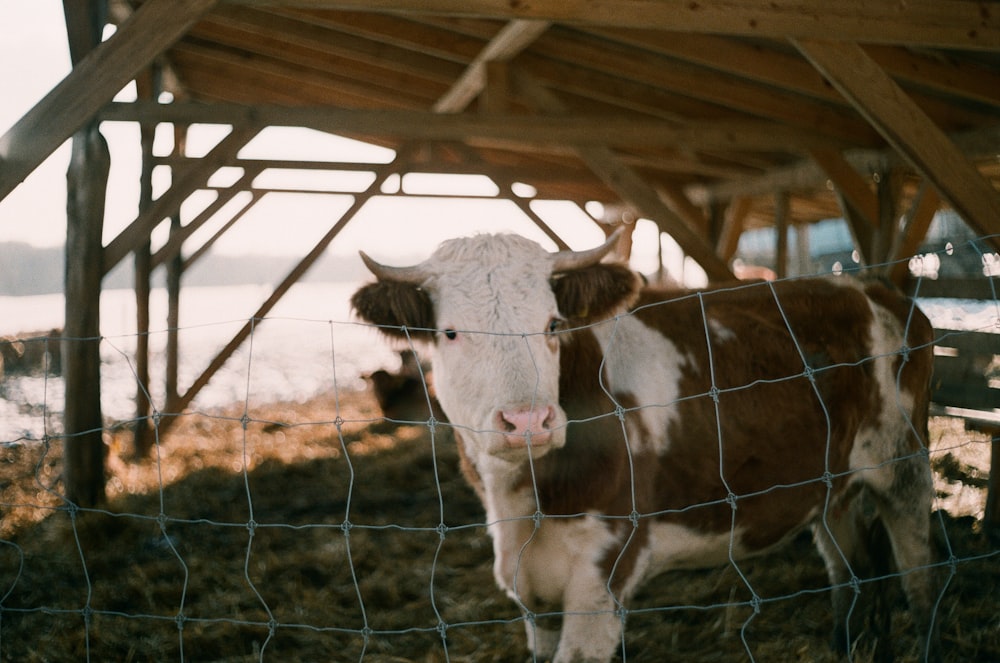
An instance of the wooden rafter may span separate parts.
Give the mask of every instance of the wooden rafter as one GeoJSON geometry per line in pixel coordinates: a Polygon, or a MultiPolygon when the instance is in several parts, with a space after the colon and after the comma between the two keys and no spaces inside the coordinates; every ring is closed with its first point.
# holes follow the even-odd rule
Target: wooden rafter
{"type": "Polygon", "coordinates": [[[870,43],[904,43],[953,48],[978,49],[1000,49],[1000,18],[983,12],[982,3],[971,0],[910,0],[904,3],[868,2],[864,0],[846,0],[835,3],[819,0],[780,1],[763,3],[758,0],[728,0],[724,2],[700,3],[675,0],[621,0],[599,4],[586,0],[541,0],[513,3],[508,0],[299,0],[292,2],[277,0],[226,0],[234,4],[260,7],[292,4],[303,7],[422,14],[433,14],[500,19],[536,19],[575,24],[645,28],[698,33],[715,33],[778,38],[823,38],[833,34],[849,40],[870,43]]]}
{"type": "Polygon", "coordinates": [[[1000,194],[979,172],[952,141],[920,110],[905,93],[859,45],[851,43],[811,40],[796,42],[796,46],[869,121],[892,146],[934,185],[968,223],[984,234],[1000,233],[1000,194]]]}
{"type": "Polygon", "coordinates": [[[519,145],[566,147],[573,144],[678,147],[691,149],[778,150],[796,146],[802,150],[837,147],[843,144],[829,137],[765,121],[691,122],[680,125],[655,120],[604,116],[551,116],[444,114],[417,111],[353,110],[325,107],[249,106],[227,103],[206,104],[180,103],[166,105],[138,102],[111,104],[97,115],[100,119],[110,121],[242,124],[252,121],[271,126],[303,126],[341,134],[387,136],[416,140],[472,140],[519,145]]]}
{"type": "Polygon", "coordinates": [[[500,31],[487,45],[446,93],[434,104],[434,111],[444,113],[454,113],[463,110],[484,88],[486,81],[486,62],[508,61],[537,39],[549,26],[549,22],[530,20],[514,20],[503,27],[500,31]]]}

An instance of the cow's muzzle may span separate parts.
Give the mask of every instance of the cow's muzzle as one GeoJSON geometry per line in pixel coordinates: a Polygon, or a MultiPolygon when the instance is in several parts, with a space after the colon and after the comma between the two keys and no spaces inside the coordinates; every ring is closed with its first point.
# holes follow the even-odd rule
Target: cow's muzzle
{"type": "Polygon", "coordinates": [[[508,448],[533,448],[544,447],[550,444],[553,438],[552,429],[556,421],[556,409],[551,405],[530,407],[528,406],[499,409],[496,414],[495,428],[502,433],[508,448]]]}

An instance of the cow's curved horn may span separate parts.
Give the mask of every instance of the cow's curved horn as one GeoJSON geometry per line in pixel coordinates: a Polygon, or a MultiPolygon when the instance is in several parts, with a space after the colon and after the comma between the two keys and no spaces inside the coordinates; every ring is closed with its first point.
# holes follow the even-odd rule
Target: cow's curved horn
{"type": "Polygon", "coordinates": [[[611,251],[624,231],[624,228],[619,228],[610,236],[604,244],[588,250],[580,251],[560,251],[553,254],[553,272],[557,273],[590,266],[597,263],[611,251]]]}
{"type": "Polygon", "coordinates": [[[427,271],[422,264],[410,266],[398,267],[384,265],[374,260],[363,251],[359,251],[360,256],[368,269],[380,280],[387,280],[414,284],[419,285],[425,281],[428,275],[427,271]]]}

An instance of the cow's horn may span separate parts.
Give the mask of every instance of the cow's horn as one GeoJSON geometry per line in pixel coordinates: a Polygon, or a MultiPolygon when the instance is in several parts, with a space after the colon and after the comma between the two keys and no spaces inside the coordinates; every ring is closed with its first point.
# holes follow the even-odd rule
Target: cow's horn
{"type": "Polygon", "coordinates": [[[553,254],[553,272],[557,273],[590,266],[596,264],[612,250],[623,232],[625,228],[619,228],[600,246],[584,251],[561,251],[553,254]]]}
{"type": "Polygon", "coordinates": [[[359,251],[360,256],[368,269],[380,280],[387,280],[414,284],[418,285],[422,284],[428,275],[422,264],[410,266],[400,267],[389,266],[379,263],[362,251],[359,251]]]}

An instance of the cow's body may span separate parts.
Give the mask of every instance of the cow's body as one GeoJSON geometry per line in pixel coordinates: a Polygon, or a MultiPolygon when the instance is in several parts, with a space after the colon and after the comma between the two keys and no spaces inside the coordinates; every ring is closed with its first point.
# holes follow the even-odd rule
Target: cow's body
{"type": "MultiPolygon", "coordinates": [[[[433,338],[435,380],[439,399],[458,436],[464,470],[483,502],[494,544],[496,581],[524,609],[530,648],[540,657],[558,661],[607,661],[622,643],[623,606],[645,578],[668,569],[703,567],[762,553],[811,525],[834,584],[848,584],[862,542],[849,504],[862,485],[873,495],[889,533],[916,620],[936,654],[931,617],[932,585],[927,567],[931,483],[925,448],[931,333],[928,321],[890,288],[844,278],[807,280],[691,293],[639,292],[636,276],[617,266],[593,264],[561,271],[537,245],[513,236],[453,240],[414,273],[386,274],[354,297],[359,314],[374,323],[407,326],[406,334],[433,338]],[[561,630],[542,614],[563,611],[561,630]],[[545,333],[561,317],[567,329],[564,333],[545,333]],[[404,280],[420,285],[405,295],[404,280]]],[[[835,592],[837,639],[844,641],[851,589],[835,592]]]]}

